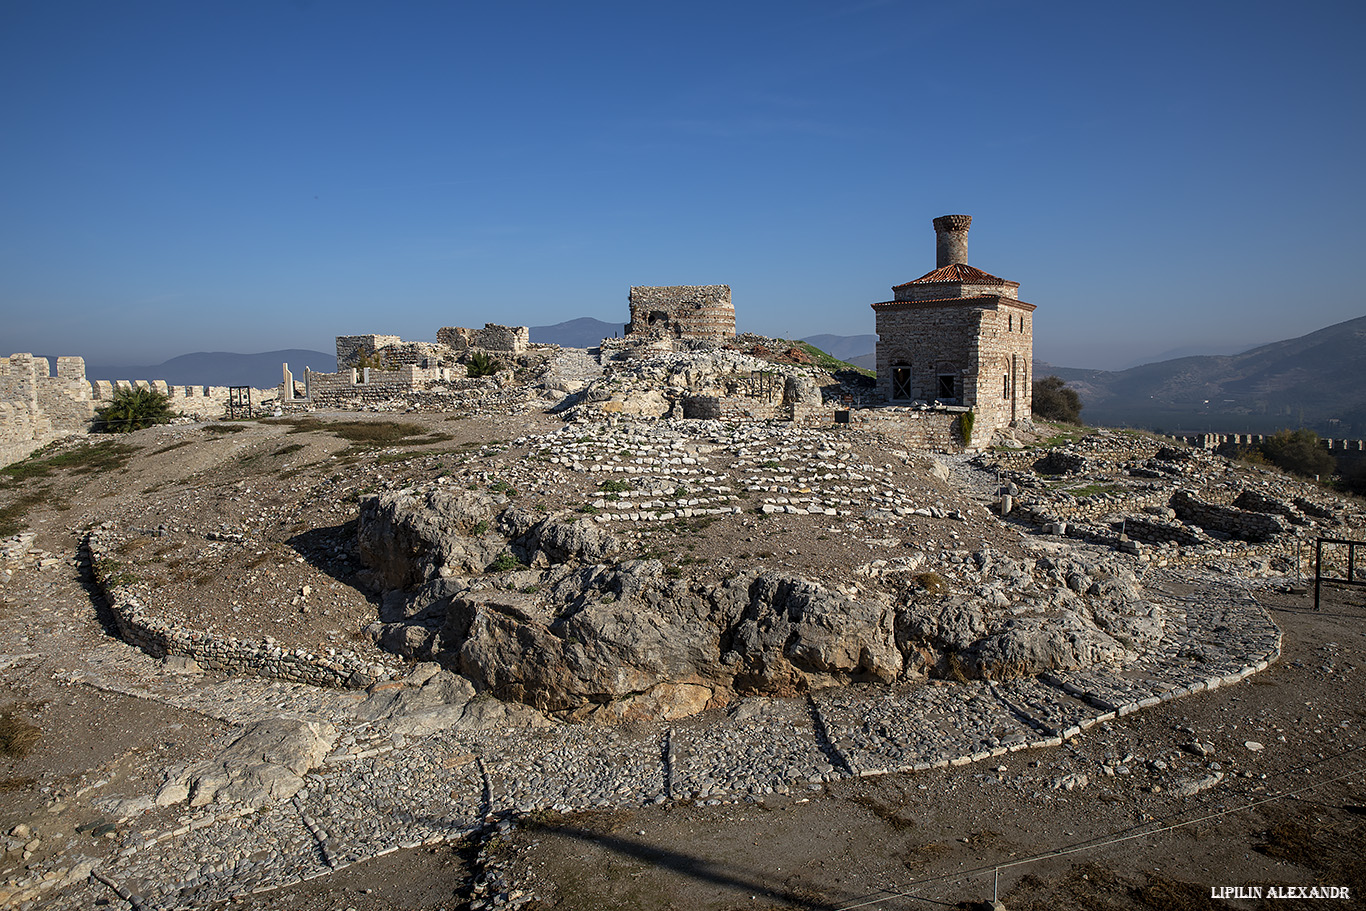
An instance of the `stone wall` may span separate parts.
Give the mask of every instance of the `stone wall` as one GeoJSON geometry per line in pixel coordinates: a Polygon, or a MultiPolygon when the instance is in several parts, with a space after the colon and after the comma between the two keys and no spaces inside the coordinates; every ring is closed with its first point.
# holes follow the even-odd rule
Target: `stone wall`
{"type": "Polygon", "coordinates": [[[362,410],[412,393],[437,389],[450,392],[487,388],[497,384],[492,378],[469,378],[464,367],[424,367],[408,364],[393,370],[382,370],[374,368],[352,368],[333,373],[320,373],[306,370],[303,379],[303,396],[292,400],[322,407],[362,410]]]}
{"type": "Polygon", "coordinates": [[[731,290],[728,285],[693,286],[631,287],[629,297],[631,319],[625,330],[630,335],[660,334],[669,337],[721,342],[733,340],[735,336],[735,312],[731,299],[731,290]]]}
{"type": "Polygon", "coordinates": [[[742,421],[789,420],[791,415],[791,406],[784,405],[781,401],[745,396],[731,396],[700,395],[681,398],[682,418],[689,419],[742,421]]]}
{"type": "Polygon", "coordinates": [[[335,338],[338,371],[357,366],[361,358],[375,355],[380,349],[401,343],[400,337],[391,335],[373,335],[339,336],[335,338]]]}
{"type": "Polygon", "coordinates": [[[516,355],[525,353],[529,344],[529,327],[512,327],[488,323],[481,329],[473,329],[460,327],[443,327],[437,331],[437,342],[457,351],[463,351],[472,348],[510,353],[516,355]]]}
{"type": "Polygon", "coordinates": [[[987,435],[1013,422],[1031,420],[1032,306],[1002,297],[932,303],[889,302],[875,305],[878,337],[877,350],[878,392],[891,404],[945,400],[975,409],[977,432],[987,435]],[[909,370],[911,397],[894,397],[893,371],[909,370]],[[940,397],[940,376],[953,376],[954,397],[940,397]]]}
{"type": "Polygon", "coordinates": [[[1201,500],[1188,491],[1179,490],[1171,496],[1170,505],[1181,520],[1209,531],[1216,531],[1238,539],[1253,542],[1262,542],[1270,540],[1287,530],[1287,526],[1280,516],[1271,513],[1251,512],[1232,507],[1208,503],[1201,500]]]}
{"type": "Polygon", "coordinates": [[[365,688],[379,681],[399,676],[402,672],[366,661],[352,654],[320,655],[303,650],[282,648],[272,640],[240,640],[191,629],[159,619],[125,586],[117,584],[108,570],[117,566],[116,556],[103,538],[97,534],[88,537],[86,544],[94,577],[109,607],[120,638],[154,657],[183,656],[210,670],[283,679],[319,686],[365,688]]]}
{"type": "MultiPolygon", "coordinates": [[[[1177,436],[1171,438],[1194,447],[1214,451],[1230,455],[1239,448],[1256,446],[1268,439],[1266,434],[1222,434],[1208,433],[1204,434],[1177,436]]],[[[1366,440],[1348,439],[1320,438],[1320,443],[1336,459],[1340,469],[1346,469],[1366,461],[1366,440]]]]}
{"type": "MultiPolygon", "coordinates": [[[[874,430],[903,445],[921,448],[930,448],[949,451],[961,448],[962,442],[958,427],[960,416],[967,408],[917,409],[901,407],[885,407],[834,412],[835,424],[845,423],[867,430],[874,430]]],[[[979,437],[974,428],[974,439],[979,437]]]]}

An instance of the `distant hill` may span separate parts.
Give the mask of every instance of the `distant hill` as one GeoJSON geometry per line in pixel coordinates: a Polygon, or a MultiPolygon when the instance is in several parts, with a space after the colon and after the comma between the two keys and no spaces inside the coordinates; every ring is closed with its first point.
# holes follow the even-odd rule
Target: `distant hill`
{"type": "Polygon", "coordinates": [[[211,385],[218,386],[247,385],[257,388],[270,388],[282,382],[282,364],[288,363],[295,376],[301,379],[305,365],[319,372],[333,372],[336,368],[336,354],[303,349],[287,349],[255,354],[241,354],[222,352],[201,352],[182,355],[155,366],[112,366],[86,364],[86,377],[91,380],[162,380],[172,385],[211,385]]]}
{"type": "Polygon", "coordinates": [[[819,334],[800,339],[842,360],[857,364],[853,359],[873,355],[876,349],[877,336],[873,334],[846,336],[827,334],[819,334]]]}
{"type": "Polygon", "coordinates": [[[603,339],[619,335],[624,331],[624,324],[604,322],[593,318],[584,317],[562,322],[554,325],[529,327],[529,338],[532,343],[543,344],[556,344],[567,347],[585,348],[596,347],[603,339]]]}
{"type": "Polygon", "coordinates": [[[1365,315],[1294,339],[1271,343],[1235,355],[1184,357],[1116,371],[1085,370],[1035,363],[1035,377],[1058,375],[1080,394],[1083,402],[1083,419],[1090,423],[1117,426],[1135,426],[1166,431],[1267,432],[1288,427],[1306,427],[1328,437],[1366,437],[1366,319],[1365,315]]]}

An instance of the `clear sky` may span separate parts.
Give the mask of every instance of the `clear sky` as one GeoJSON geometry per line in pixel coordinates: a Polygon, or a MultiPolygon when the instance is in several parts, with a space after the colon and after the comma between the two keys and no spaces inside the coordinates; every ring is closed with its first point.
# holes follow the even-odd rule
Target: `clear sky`
{"type": "Polygon", "coordinates": [[[1358,2],[1077,2],[954,0],[943,2],[459,2],[2,0],[0,13],[0,353],[77,354],[99,363],[154,363],[190,351],[331,350],[333,335],[378,332],[431,341],[441,325],[548,324],[584,315],[624,324],[629,285],[730,284],[741,329],[791,336],[872,333],[872,304],[934,266],[933,216],[971,213],[970,263],[1021,285],[1021,298],[1036,304],[1036,356],[1062,366],[1121,367],[1184,346],[1226,350],[1297,335],[1366,313],[1362,258],[1365,242],[1366,7],[1358,2]]]}

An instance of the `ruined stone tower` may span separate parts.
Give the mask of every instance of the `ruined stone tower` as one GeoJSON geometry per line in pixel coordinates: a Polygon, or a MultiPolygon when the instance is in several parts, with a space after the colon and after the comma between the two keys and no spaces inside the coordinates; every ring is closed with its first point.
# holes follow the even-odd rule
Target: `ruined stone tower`
{"type": "Polygon", "coordinates": [[[876,315],[878,388],[890,405],[931,404],[971,408],[976,414],[974,439],[987,440],[992,430],[1031,418],[1032,314],[1036,306],[1018,300],[1018,284],[967,265],[967,235],[972,219],[969,215],[948,215],[933,219],[936,236],[936,268],[914,280],[893,287],[894,300],[872,304],[876,315]]]}
{"type": "Polygon", "coordinates": [[[631,286],[629,295],[631,321],[626,327],[627,334],[636,336],[657,335],[673,338],[702,340],[720,343],[731,341],[735,336],[735,310],[731,300],[731,288],[726,285],[702,286],[631,286]]]}

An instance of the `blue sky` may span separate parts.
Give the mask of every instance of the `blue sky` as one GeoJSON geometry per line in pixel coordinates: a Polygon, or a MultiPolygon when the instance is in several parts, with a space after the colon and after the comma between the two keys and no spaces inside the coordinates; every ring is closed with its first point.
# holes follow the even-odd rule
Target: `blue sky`
{"type": "Polygon", "coordinates": [[[430,341],[441,325],[548,324],[583,315],[625,323],[629,285],[730,283],[741,329],[793,336],[873,332],[871,304],[934,266],[933,216],[971,213],[970,263],[1021,284],[1021,298],[1036,304],[1036,357],[1066,366],[1119,367],[1184,347],[1226,350],[1297,335],[1366,313],[1360,270],[1365,237],[1363,6],[1359,3],[731,2],[718,3],[192,2],[0,2],[0,353],[81,354],[94,363],[154,363],[189,351],[331,350],[333,335],[377,332],[430,341]]]}

